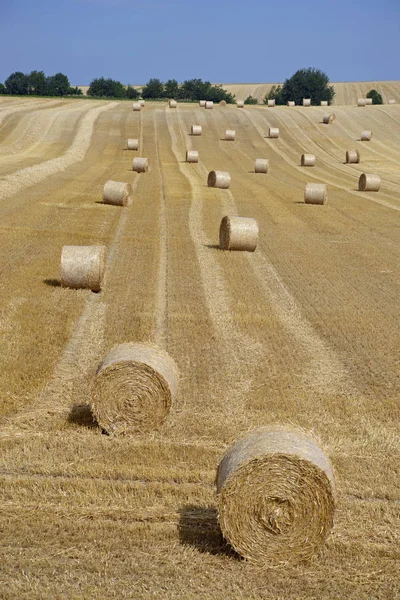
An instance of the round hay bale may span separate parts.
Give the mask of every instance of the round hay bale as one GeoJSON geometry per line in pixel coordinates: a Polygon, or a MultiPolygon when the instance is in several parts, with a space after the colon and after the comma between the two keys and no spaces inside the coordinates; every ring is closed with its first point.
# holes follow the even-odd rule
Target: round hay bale
{"type": "Polygon", "coordinates": [[[145,106],[145,101],[144,99],[140,99],[139,101],[138,99],[138,102],[142,108],[143,107],[145,106]]]}
{"type": "Polygon", "coordinates": [[[170,99],[169,102],[169,108],[176,108],[177,106],[177,101],[173,99],[170,99]]]}
{"type": "Polygon", "coordinates": [[[130,150],[138,150],[139,148],[139,140],[137,139],[132,139],[132,138],[127,140],[127,149],[130,150]]]}
{"type": "Polygon", "coordinates": [[[275,99],[268,99],[267,104],[268,107],[274,107],[275,105],[275,99]]]}
{"type": "Polygon", "coordinates": [[[225,100],[221,100],[219,103],[219,106],[224,107],[228,104],[227,103],[225,100]]]}
{"type": "Polygon", "coordinates": [[[228,189],[231,182],[231,178],[229,172],[217,171],[211,171],[208,176],[208,182],[207,180],[208,187],[213,187],[223,189],[228,189]]]}
{"type": "Polygon", "coordinates": [[[287,104],[290,108],[291,107],[295,106],[295,102],[293,101],[288,101],[287,104]]]}
{"type": "Polygon", "coordinates": [[[65,245],[62,249],[61,256],[61,286],[76,289],[90,289],[96,292],[101,290],[106,264],[106,250],[105,246],[69,246],[65,245]]]}
{"type": "Polygon", "coordinates": [[[187,150],[186,153],[186,162],[191,163],[198,163],[199,158],[199,154],[198,151],[192,150],[187,150]]]}
{"type": "Polygon", "coordinates": [[[311,99],[309,98],[303,98],[303,106],[311,106],[311,99]]]}
{"type": "Polygon", "coordinates": [[[258,240],[258,225],[255,219],[242,217],[233,217],[225,216],[221,221],[219,233],[220,248],[224,250],[234,250],[254,252],[257,246],[258,240]]]}
{"type": "Polygon", "coordinates": [[[394,104],[397,102],[393,99],[389,99],[388,102],[388,104],[394,104]]]}
{"type": "Polygon", "coordinates": [[[324,100],[321,100],[320,105],[323,106],[328,106],[328,101],[324,100]]]}
{"type": "Polygon", "coordinates": [[[213,101],[206,101],[205,106],[206,109],[213,109],[213,101]]]}
{"type": "Polygon", "coordinates": [[[101,427],[109,433],[147,432],[159,428],[167,416],[177,392],[179,376],[177,367],[174,361],[167,353],[152,345],[143,343],[123,343],[113,348],[98,367],[92,391],[92,405],[93,413],[101,427]]]}
{"type": "Polygon", "coordinates": [[[301,166],[310,167],[314,167],[316,162],[316,158],[315,155],[311,154],[302,154],[301,157],[301,166]]]}
{"type": "Polygon", "coordinates": [[[370,141],[372,137],[372,131],[371,131],[366,130],[361,133],[361,141],[370,141]]]}
{"type": "Polygon", "coordinates": [[[133,106],[133,111],[141,111],[142,106],[141,105],[139,102],[135,102],[134,104],[133,102],[132,108],[133,106]]]}
{"type": "Polygon", "coordinates": [[[365,107],[367,103],[366,99],[364,98],[359,98],[358,101],[358,106],[361,107],[365,107]]]}
{"type": "Polygon", "coordinates": [[[255,173],[268,173],[269,165],[269,161],[268,159],[258,158],[255,162],[255,173]]]}
{"type": "Polygon", "coordinates": [[[333,113],[329,113],[331,114],[325,114],[323,117],[323,123],[326,124],[330,124],[334,122],[336,118],[336,115],[333,113]]]}
{"type": "Polygon", "coordinates": [[[132,168],[132,170],[139,173],[146,172],[147,172],[149,167],[149,163],[148,158],[138,157],[137,157],[133,159],[132,168]]]}
{"type": "Polygon", "coordinates": [[[358,150],[357,149],[353,149],[353,150],[346,151],[346,163],[351,164],[356,164],[360,162],[360,155],[358,150]]]}
{"type": "Polygon", "coordinates": [[[133,189],[131,183],[119,182],[110,180],[105,183],[103,190],[103,203],[120,206],[125,206],[132,201],[133,189]]]}
{"type": "Polygon", "coordinates": [[[373,103],[373,99],[371,98],[366,98],[366,105],[372,105],[373,103]]]}
{"type": "Polygon", "coordinates": [[[251,432],[233,445],[220,462],[216,478],[219,521],[223,536],[240,555],[253,562],[269,566],[296,564],[309,559],[322,547],[333,526],[335,507],[335,487],[333,471],[328,458],[312,438],[302,432],[273,427],[262,427],[251,432]]]}
{"type": "Polygon", "coordinates": [[[237,103],[237,108],[244,108],[244,101],[242,100],[237,100],[236,105],[237,103]]]}
{"type": "Polygon", "coordinates": [[[200,125],[192,125],[191,128],[191,135],[194,136],[201,136],[202,134],[202,126],[200,125]]]}
{"type": "Polygon", "coordinates": [[[227,129],[225,135],[225,139],[228,141],[233,141],[235,140],[236,132],[235,130],[227,129]]]}
{"type": "Polygon", "coordinates": [[[269,130],[268,137],[271,138],[279,138],[279,133],[280,135],[279,128],[274,127],[270,127],[269,130]]]}
{"type": "Polygon", "coordinates": [[[324,205],[327,201],[327,185],[318,183],[307,183],[306,185],[304,197],[304,203],[309,204],[324,205]]]}
{"type": "Polygon", "coordinates": [[[199,102],[199,106],[203,108],[205,108],[206,105],[206,101],[204,100],[200,100],[199,102]]]}
{"type": "Polygon", "coordinates": [[[381,179],[379,175],[373,174],[367,174],[363,173],[359,179],[359,191],[379,191],[381,183],[381,179]]]}

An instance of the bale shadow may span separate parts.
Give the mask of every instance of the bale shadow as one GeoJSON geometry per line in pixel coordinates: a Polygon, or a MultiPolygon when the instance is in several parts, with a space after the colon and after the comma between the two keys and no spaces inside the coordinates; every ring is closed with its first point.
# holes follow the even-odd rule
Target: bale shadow
{"type": "Polygon", "coordinates": [[[220,249],[220,245],[218,244],[204,244],[204,246],[210,249],[220,249]]]}
{"type": "Polygon", "coordinates": [[[57,279],[46,279],[42,282],[44,283],[48,286],[53,287],[61,287],[61,282],[57,279]]]}
{"type": "Polygon", "coordinates": [[[239,556],[227,543],[224,539],[218,523],[217,512],[216,508],[188,504],[179,509],[180,516],[178,526],[179,541],[183,545],[188,545],[194,547],[200,552],[215,555],[224,555],[241,560],[239,556]]]}
{"type": "Polygon", "coordinates": [[[67,418],[68,422],[74,424],[78,425],[92,429],[99,428],[99,425],[92,412],[90,405],[86,404],[75,404],[71,408],[67,418]]]}

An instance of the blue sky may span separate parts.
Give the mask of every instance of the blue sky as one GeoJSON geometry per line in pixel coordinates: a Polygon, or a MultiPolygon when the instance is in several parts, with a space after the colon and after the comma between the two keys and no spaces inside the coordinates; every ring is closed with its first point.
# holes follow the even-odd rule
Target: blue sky
{"type": "Polygon", "coordinates": [[[229,1],[193,0],[63,0],[0,0],[0,82],[4,81],[12,71],[43,70],[47,76],[60,71],[68,75],[72,85],[88,85],[92,78],[102,76],[114,78],[124,83],[143,84],[152,76],[165,80],[176,77],[177,81],[197,77],[215,82],[279,82],[290,76],[299,68],[313,66],[324,70],[332,81],[364,81],[400,79],[400,0],[233,0],[229,1]]]}

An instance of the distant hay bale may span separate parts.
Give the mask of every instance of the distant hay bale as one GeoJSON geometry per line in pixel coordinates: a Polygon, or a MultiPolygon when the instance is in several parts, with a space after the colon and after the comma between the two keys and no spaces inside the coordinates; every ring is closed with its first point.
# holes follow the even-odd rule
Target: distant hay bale
{"type": "Polygon", "coordinates": [[[148,158],[138,157],[137,157],[133,159],[132,168],[132,170],[136,172],[141,173],[147,172],[149,167],[149,163],[148,158]]]}
{"type": "Polygon", "coordinates": [[[363,173],[359,179],[359,191],[379,191],[381,183],[381,179],[379,175],[373,174],[367,174],[363,173]]]}
{"type": "Polygon", "coordinates": [[[311,99],[309,98],[303,98],[303,106],[311,106],[311,99]]]}
{"type": "Polygon", "coordinates": [[[304,197],[304,203],[309,204],[324,205],[327,201],[327,185],[318,183],[307,183],[306,185],[304,197]]]}
{"type": "Polygon", "coordinates": [[[136,102],[132,104],[133,111],[141,111],[142,105],[138,102],[136,102]]]}
{"type": "Polygon", "coordinates": [[[323,123],[326,124],[330,124],[334,122],[336,118],[336,115],[333,113],[329,113],[331,114],[325,114],[323,117],[323,123]]]}
{"type": "Polygon", "coordinates": [[[138,102],[142,108],[143,107],[145,106],[145,101],[144,99],[140,99],[139,101],[138,99],[138,102]]]}
{"type": "Polygon", "coordinates": [[[76,289],[90,289],[96,292],[101,290],[106,264],[106,250],[105,246],[69,246],[65,245],[62,249],[61,256],[61,286],[76,289]]]}
{"type": "Polygon", "coordinates": [[[321,100],[320,105],[323,106],[328,106],[328,101],[324,100],[321,100]]]}
{"type": "Polygon", "coordinates": [[[257,158],[255,162],[255,173],[268,173],[269,165],[269,159],[257,158]]]}
{"type": "Polygon", "coordinates": [[[219,106],[224,107],[228,104],[227,103],[225,100],[221,100],[219,103],[219,106]]]}
{"type": "Polygon", "coordinates": [[[235,130],[227,129],[225,135],[225,139],[228,141],[233,141],[235,140],[236,132],[235,130]]]}
{"type": "Polygon", "coordinates": [[[361,107],[365,107],[367,103],[367,100],[364,98],[359,98],[358,101],[358,106],[361,107]]]}
{"type": "Polygon", "coordinates": [[[177,106],[177,101],[173,99],[170,99],[169,102],[169,108],[176,108],[177,106]]]}
{"type": "Polygon", "coordinates": [[[268,99],[267,104],[268,107],[274,107],[275,105],[275,99],[268,99]]]}
{"type": "Polygon", "coordinates": [[[361,132],[361,141],[370,141],[372,137],[372,131],[366,130],[361,132]]]}
{"type": "Polygon", "coordinates": [[[140,140],[131,138],[127,140],[127,149],[130,150],[138,150],[139,146],[139,141],[140,140]]]}
{"type": "Polygon", "coordinates": [[[199,102],[199,106],[203,108],[205,108],[206,105],[206,101],[204,100],[200,100],[199,102]]]}
{"type": "Polygon", "coordinates": [[[231,182],[231,178],[229,172],[217,171],[210,171],[208,177],[208,182],[207,180],[208,187],[213,187],[223,189],[228,189],[231,182]]]}
{"type": "Polygon", "coordinates": [[[373,103],[373,99],[371,98],[366,98],[366,105],[372,105],[373,103]]]}
{"type": "Polygon", "coordinates": [[[397,102],[393,99],[389,99],[388,102],[388,104],[394,104],[397,102]]]}
{"type": "Polygon", "coordinates": [[[357,149],[353,149],[353,150],[346,151],[346,163],[351,164],[356,164],[360,162],[360,154],[358,150],[357,149]]]}
{"type": "Polygon", "coordinates": [[[271,138],[279,138],[279,133],[280,135],[279,128],[274,127],[271,127],[269,128],[268,137],[271,138]]]}
{"type": "Polygon", "coordinates": [[[258,241],[258,225],[255,219],[242,217],[233,217],[225,216],[221,221],[219,233],[220,244],[220,248],[224,250],[230,250],[247,251],[252,252],[256,249],[258,241]]]}
{"type": "Polygon", "coordinates": [[[133,189],[131,183],[119,182],[110,180],[105,183],[103,190],[103,203],[120,206],[125,206],[132,201],[133,189]]]}
{"type": "Polygon", "coordinates": [[[240,100],[237,100],[236,105],[237,103],[237,108],[244,108],[244,101],[240,100]]]}
{"type": "Polygon", "coordinates": [[[191,163],[198,163],[199,158],[199,154],[198,151],[192,150],[187,150],[186,153],[186,162],[191,163]]]}
{"type": "Polygon", "coordinates": [[[143,343],[123,343],[113,348],[98,367],[92,391],[92,405],[93,413],[100,426],[107,432],[120,434],[138,432],[146,432],[158,429],[166,418],[177,393],[179,376],[177,367],[174,361],[167,353],[152,345],[143,343]]]}
{"type": "Polygon", "coordinates": [[[287,104],[290,108],[291,107],[295,106],[295,101],[288,101],[287,104]]]}
{"type": "Polygon", "coordinates": [[[216,478],[219,521],[223,536],[239,554],[250,561],[265,566],[293,565],[309,559],[322,547],[333,526],[335,507],[335,485],[333,471],[328,458],[312,438],[302,432],[275,427],[262,427],[251,432],[232,446],[224,456],[219,465],[216,478]]]}
{"type": "Polygon", "coordinates": [[[311,167],[315,166],[316,160],[316,159],[315,155],[306,153],[301,155],[301,166],[311,167]]]}
{"type": "Polygon", "coordinates": [[[202,134],[202,126],[198,125],[192,125],[191,128],[191,135],[194,136],[201,136],[202,134]]]}
{"type": "Polygon", "coordinates": [[[213,109],[213,101],[206,101],[205,106],[206,109],[213,109]]]}

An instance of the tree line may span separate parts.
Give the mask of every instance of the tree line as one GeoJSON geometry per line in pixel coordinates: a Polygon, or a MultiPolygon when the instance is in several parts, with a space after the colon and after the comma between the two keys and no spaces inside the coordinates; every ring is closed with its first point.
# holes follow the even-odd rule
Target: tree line
{"type": "Polygon", "coordinates": [[[61,96],[82,95],[82,90],[77,87],[71,87],[68,77],[62,73],[57,73],[51,76],[45,76],[44,72],[35,70],[28,74],[23,73],[18,71],[13,73],[6,79],[4,84],[0,83],[0,94],[15,95],[61,96]]]}

